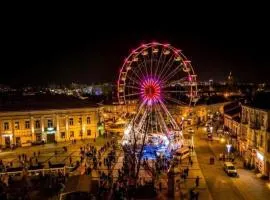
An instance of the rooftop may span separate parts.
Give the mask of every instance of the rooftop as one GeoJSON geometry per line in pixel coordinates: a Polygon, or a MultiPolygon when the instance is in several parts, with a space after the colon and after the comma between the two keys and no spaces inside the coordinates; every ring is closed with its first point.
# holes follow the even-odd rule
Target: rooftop
{"type": "Polygon", "coordinates": [[[235,108],[227,111],[224,113],[230,116],[233,116],[238,114],[241,113],[241,107],[239,106],[235,108]]]}
{"type": "Polygon", "coordinates": [[[252,99],[250,103],[246,104],[248,106],[261,109],[266,110],[270,110],[270,92],[260,92],[256,94],[252,99]]]}
{"type": "Polygon", "coordinates": [[[98,106],[95,102],[87,100],[81,100],[72,96],[56,95],[43,95],[27,96],[17,95],[15,96],[2,96],[0,99],[0,112],[3,111],[3,112],[8,111],[26,111],[56,109],[81,108],[94,107],[98,106]]]}

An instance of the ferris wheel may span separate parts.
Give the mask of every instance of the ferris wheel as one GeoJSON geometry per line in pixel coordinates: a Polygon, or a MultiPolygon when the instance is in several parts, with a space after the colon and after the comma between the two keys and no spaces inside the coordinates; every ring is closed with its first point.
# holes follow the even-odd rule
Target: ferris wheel
{"type": "MultiPolygon", "coordinates": [[[[181,129],[168,110],[167,105],[173,104],[190,106],[196,103],[197,99],[197,78],[190,61],[186,58],[182,52],[169,44],[165,44],[155,42],[144,44],[133,50],[129,56],[125,60],[120,72],[117,84],[119,104],[125,104],[138,103],[138,110],[135,117],[132,120],[125,131],[123,139],[125,143],[131,142],[135,139],[139,139],[141,141],[153,138],[158,135],[161,138],[166,138],[165,144],[172,143],[174,137],[172,136],[179,135],[181,129]],[[143,132],[147,132],[146,139],[144,136],[143,132]]],[[[183,140],[180,133],[180,140],[183,140]]]]}

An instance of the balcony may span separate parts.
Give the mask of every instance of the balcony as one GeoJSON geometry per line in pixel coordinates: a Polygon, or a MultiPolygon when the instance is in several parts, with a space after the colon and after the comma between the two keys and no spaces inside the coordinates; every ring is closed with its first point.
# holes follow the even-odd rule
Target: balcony
{"type": "Polygon", "coordinates": [[[261,126],[257,123],[250,123],[250,128],[252,129],[256,129],[257,130],[261,129],[261,126]]]}

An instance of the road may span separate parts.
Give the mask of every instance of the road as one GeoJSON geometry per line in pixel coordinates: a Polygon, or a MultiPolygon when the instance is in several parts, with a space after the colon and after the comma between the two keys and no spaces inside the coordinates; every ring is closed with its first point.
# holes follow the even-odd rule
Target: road
{"type": "Polygon", "coordinates": [[[270,189],[267,187],[266,182],[260,179],[255,176],[254,172],[243,169],[240,159],[236,161],[236,166],[239,174],[239,178],[229,177],[223,170],[223,162],[218,160],[218,155],[225,150],[225,145],[216,140],[211,142],[206,139],[206,134],[201,127],[195,134],[195,145],[196,151],[200,165],[210,192],[213,198],[219,200],[240,200],[244,199],[249,200],[257,200],[269,199],[270,193],[270,189]],[[216,157],[214,166],[209,164],[209,159],[212,155],[216,157]]]}

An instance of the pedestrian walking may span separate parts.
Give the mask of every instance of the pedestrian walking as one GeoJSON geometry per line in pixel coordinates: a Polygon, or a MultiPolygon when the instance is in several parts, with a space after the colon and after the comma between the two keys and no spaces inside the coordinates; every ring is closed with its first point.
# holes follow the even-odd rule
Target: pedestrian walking
{"type": "Polygon", "coordinates": [[[196,187],[200,186],[199,185],[199,179],[200,179],[198,175],[195,180],[196,187]]]}
{"type": "Polygon", "coordinates": [[[191,156],[189,154],[189,163],[191,163],[191,156]]]}
{"type": "Polygon", "coordinates": [[[69,157],[69,163],[71,166],[72,163],[72,159],[70,155],[69,157]]]}

